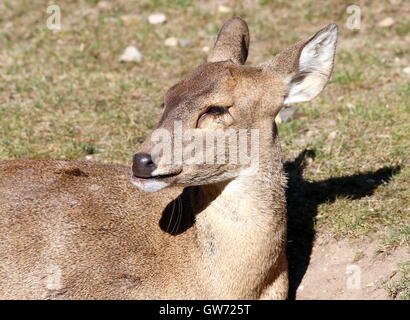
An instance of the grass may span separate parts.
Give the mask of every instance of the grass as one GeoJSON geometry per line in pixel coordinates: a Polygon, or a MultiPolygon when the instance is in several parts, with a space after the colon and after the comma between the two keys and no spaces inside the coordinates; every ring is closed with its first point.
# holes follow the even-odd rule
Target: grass
{"type": "Polygon", "coordinates": [[[388,252],[396,247],[408,244],[410,241],[410,223],[409,223],[405,225],[401,225],[394,227],[392,227],[388,235],[379,246],[378,252],[383,253],[388,252]]]}
{"type": "Polygon", "coordinates": [[[359,32],[345,28],[347,1],[335,0],[326,6],[314,1],[230,1],[232,14],[219,13],[213,0],[206,5],[186,0],[117,1],[104,8],[95,1],[80,0],[61,3],[62,30],[57,33],[46,28],[48,1],[4,0],[0,4],[0,159],[29,158],[59,158],[82,159],[89,155],[94,160],[129,164],[131,156],[160,117],[163,93],[185,73],[207,59],[201,47],[212,46],[215,34],[224,20],[233,15],[240,15],[248,21],[251,31],[250,63],[259,63],[293,42],[310,35],[329,22],[337,22],[341,28],[339,45],[333,77],[323,94],[312,102],[300,105],[297,117],[279,127],[284,153],[291,159],[307,147],[317,154],[304,173],[304,179],[313,183],[336,177],[349,177],[362,172],[370,173],[362,183],[370,191],[359,198],[342,193],[319,205],[315,221],[316,228],[329,231],[336,237],[360,237],[376,232],[381,235],[379,249],[387,253],[398,246],[409,246],[410,200],[408,193],[410,185],[409,153],[410,147],[410,77],[401,70],[410,65],[409,32],[410,10],[405,4],[395,5],[388,1],[363,1],[359,3],[366,14],[359,32]],[[142,64],[119,64],[118,57],[129,44],[135,44],[143,54],[142,64]],[[186,47],[171,48],[164,46],[164,40],[171,36],[192,40],[192,44],[186,47]],[[169,17],[166,24],[154,27],[146,21],[151,12],[163,12],[169,17]],[[392,16],[397,22],[390,28],[381,28],[376,24],[386,16],[392,16]],[[381,168],[399,168],[389,177],[372,177],[381,168]]]}
{"type": "Polygon", "coordinates": [[[385,287],[388,291],[391,297],[395,299],[402,300],[410,300],[410,262],[407,262],[402,264],[401,263],[399,277],[397,280],[394,280],[385,285],[385,287]]]}

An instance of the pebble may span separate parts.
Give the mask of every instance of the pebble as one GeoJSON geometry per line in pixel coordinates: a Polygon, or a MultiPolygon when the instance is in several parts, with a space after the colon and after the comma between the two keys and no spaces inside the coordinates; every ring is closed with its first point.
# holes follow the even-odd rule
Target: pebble
{"type": "Polygon", "coordinates": [[[378,24],[378,26],[383,27],[388,27],[392,26],[395,22],[393,18],[389,17],[384,18],[386,19],[381,20],[378,24]]]}
{"type": "Polygon", "coordinates": [[[189,39],[180,39],[179,41],[179,45],[183,47],[190,46],[192,43],[193,42],[189,39]]]}
{"type": "Polygon", "coordinates": [[[111,4],[107,1],[102,1],[98,2],[97,6],[99,9],[106,10],[111,8],[111,4]]]}
{"type": "Polygon", "coordinates": [[[326,125],[330,127],[333,126],[335,126],[337,124],[336,120],[330,119],[329,118],[326,122],[326,125]]]}
{"type": "Polygon", "coordinates": [[[330,140],[334,140],[337,136],[337,132],[335,131],[334,131],[330,132],[330,134],[328,135],[328,139],[330,140]]]}
{"type": "Polygon", "coordinates": [[[166,46],[175,47],[178,45],[178,39],[174,37],[169,37],[171,38],[167,38],[164,43],[166,46]]]}
{"type": "Polygon", "coordinates": [[[142,58],[142,55],[140,51],[134,46],[128,46],[120,57],[119,60],[121,62],[133,62],[137,63],[141,62],[142,58]]]}
{"type": "Polygon", "coordinates": [[[201,49],[205,52],[209,52],[210,51],[210,47],[209,46],[205,46],[201,49]]]}
{"type": "Polygon", "coordinates": [[[308,129],[309,130],[305,133],[306,137],[312,137],[317,133],[316,130],[312,130],[308,129]]]}
{"type": "Polygon", "coordinates": [[[165,14],[161,13],[155,13],[150,15],[149,14],[148,20],[150,24],[161,24],[165,22],[166,22],[167,18],[166,18],[165,14]]]}
{"type": "Polygon", "coordinates": [[[221,13],[228,13],[232,12],[232,9],[230,7],[222,5],[221,4],[218,8],[218,11],[221,13]]]}
{"type": "Polygon", "coordinates": [[[124,15],[120,17],[121,21],[126,25],[130,25],[135,23],[140,20],[140,18],[139,16],[134,14],[135,15],[124,15]]]}
{"type": "Polygon", "coordinates": [[[409,75],[410,75],[410,66],[403,69],[404,74],[405,73],[409,75]]]}

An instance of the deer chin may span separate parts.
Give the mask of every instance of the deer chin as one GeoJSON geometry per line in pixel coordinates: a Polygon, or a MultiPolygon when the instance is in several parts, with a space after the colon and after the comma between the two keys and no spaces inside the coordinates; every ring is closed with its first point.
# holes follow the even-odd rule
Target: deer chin
{"type": "Polygon", "coordinates": [[[138,178],[133,176],[131,179],[132,184],[137,187],[141,190],[145,192],[156,192],[161,190],[169,186],[169,183],[162,181],[159,179],[148,179],[138,178]]]}
{"type": "Polygon", "coordinates": [[[174,173],[165,175],[158,175],[147,178],[138,177],[134,175],[132,176],[131,181],[132,184],[137,187],[141,190],[145,192],[156,192],[161,190],[171,185],[179,174],[181,172],[176,172],[178,173],[174,173]]]}

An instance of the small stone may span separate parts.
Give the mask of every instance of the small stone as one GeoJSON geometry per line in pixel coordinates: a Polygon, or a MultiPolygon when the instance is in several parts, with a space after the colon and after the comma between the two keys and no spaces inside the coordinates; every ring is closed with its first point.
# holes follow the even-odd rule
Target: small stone
{"type": "Polygon", "coordinates": [[[93,159],[93,156],[91,155],[87,155],[84,157],[86,158],[84,159],[89,161],[93,159]]]}
{"type": "Polygon", "coordinates": [[[310,137],[314,136],[315,132],[314,130],[307,130],[306,134],[305,132],[306,137],[310,137]]]}
{"type": "Polygon", "coordinates": [[[297,108],[293,107],[289,107],[282,109],[279,113],[280,119],[284,122],[290,121],[293,117],[297,110],[297,108]]]}
{"type": "Polygon", "coordinates": [[[120,17],[121,21],[126,25],[130,25],[136,23],[141,18],[137,15],[124,15],[120,17]]]}
{"type": "Polygon", "coordinates": [[[405,73],[409,75],[410,75],[410,66],[403,69],[404,74],[405,73]]]}
{"type": "Polygon", "coordinates": [[[218,8],[218,11],[221,13],[228,13],[232,12],[232,9],[230,7],[222,5],[221,4],[218,8]]]}
{"type": "Polygon", "coordinates": [[[275,117],[275,123],[278,125],[282,123],[282,120],[279,114],[275,117]]]}
{"type": "Polygon", "coordinates": [[[142,55],[140,51],[134,46],[128,46],[120,57],[119,60],[121,62],[133,62],[137,63],[141,62],[142,58],[142,55]]]}
{"type": "Polygon", "coordinates": [[[14,26],[13,22],[9,21],[10,22],[5,23],[4,28],[5,29],[12,29],[14,26]]]}
{"type": "Polygon", "coordinates": [[[89,16],[93,18],[97,17],[99,13],[98,8],[86,8],[80,11],[79,12],[82,17],[86,17],[89,16]]]}
{"type": "Polygon", "coordinates": [[[355,105],[351,103],[346,103],[346,106],[347,108],[353,110],[351,109],[355,109],[355,105]]]}
{"type": "Polygon", "coordinates": [[[193,42],[189,39],[180,39],[179,41],[179,45],[182,47],[190,46],[192,43],[193,42]]]}
{"type": "Polygon", "coordinates": [[[329,141],[330,140],[334,140],[337,136],[337,132],[336,131],[332,131],[328,136],[329,141]]]}
{"type": "Polygon", "coordinates": [[[337,124],[336,120],[332,119],[327,119],[326,121],[326,125],[330,127],[335,126],[337,124]]]}
{"type": "Polygon", "coordinates": [[[202,38],[207,39],[211,36],[206,32],[207,31],[202,29],[200,30],[199,30],[197,34],[198,36],[198,37],[202,38]]]}
{"type": "Polygon", "coordinates": [[[210,47],[209,46],[205,46],[201,49],[205,52],[209,52],[210,51],[210,47]]]}
{"type": "Polygon", "coordinates": [[[386,19],[381,20],[378,24],[378,26],[383,27],[388,27],[392,26],[395,22],[393,18],[389,17],[384,18],[386,19]]]}
{"type": "Polygon", "coordinates": [[[110,9],[111,8],[111,4],[107,1],[99,1],[97,5],[98,8],[104,10],[110,9]]]}
{"type": "Polygon", "coordinates": [[[161,24],[165,22],[167,18],[166,18],[165,14],[161,13],[156,13],[149,15],[148,20],[150,24],[161,24]]]}
{"type": "Polygon", "coordinates": [[[166,46],[175,47],[178,45],[178,39],[174,37],[169,37],[171,38],[167,38],[164,43],[166,46]]]}
{"type": "Polygon", "coordinates": [[[390,138],[390,135],[386,134],[378,134],[377,137],[382,139],[386,139],[390,138]]]}
{"type": "Polygon", "coordinates": [[[5,66],[12,65],[13,63],[14,62],[12,57],[6,54],[6,52],[2,53],[4,54],[0,53],[0,65],[5,66]]]}

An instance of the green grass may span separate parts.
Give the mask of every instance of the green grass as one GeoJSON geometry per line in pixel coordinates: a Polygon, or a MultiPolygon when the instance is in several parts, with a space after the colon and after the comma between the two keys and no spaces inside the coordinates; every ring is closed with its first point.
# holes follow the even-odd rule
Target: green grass
{"type": "Polygon", "coordinates": [[[400,268],[399,279],[393,281],[384,286],[388,291],[391,297],[395,299],[402,300],[410,300],[410,262],[406,262],[406,263],[401,264],[400,268]]]}
{"type": "Polygon", "coordinates": [[[403,225],[393,226],[390,230],[389,234],[388,235],[379,246],[378,252],[382,253],[387,252],[399,246],[407,245],[410,241],[410,221],[408,221],[408,223],[403,225]]]}
{"type": "MultiPolygon", "coordinates": [[[[217,4],[203,5],[187,0],[115,1],[106,9],[98,8],[98,1],[79,0],[61,3],[62,31],[54,32],[46,28],[48,1],[6,0],[0,3],[0,148],[0,159],[31,158],[58,158],[81,159],[89,155],[95,160],[129,164],[132,155],[159,119],[164,92],[184,74],[207,59],[201,47],[212,46],[213,37],[223,22],[232,15],[217,12],[217,4]],[[143,54],[142,64],[122,64],[118,62],[119,55],[130,44],[136,45],[143,54]],[[193,40],[191,46],[174,48],[164,47],[164,40],[171,36],[193,40]],[[148,14],[162,11],[169,17],[165,25],[153,26],[147,22],[148,14]]],[[[231,1],[232,12],[248,20],[251,32],[250,62],[259,63],[293,42],[309,36],[328,23],[335,22],[340,26],[340,41],[332,79],[322,95],[310,103],[301,104],[295,120],[281,124],[279,129],[285,154],[291,159],[306,148],[314,150],[316,157],[305,169],[304,178],[310,183],[321,183],[333,178],[348,178],[363,172],[369,173],[363,181],[339,180],[357,184],[353,189],[370,191],[359,197],[347,192],[336,192],[319,204],[315,221],[316,228],[329,231],[336,237],[357,237],[376,232],[380,235],[380,251],[387,252],[399,246],[409,246],[410,200],[408,194],[410,186],[410,78],[401,70],[410,65],[408,42],[410,12],[385,0],[362,4],[366,17],[361,30],[352,32],[345,27],[347,2],[336,0],[326,6],[314,1],[263,1],[254,2],[231,1]],[[381,28],[376,25],[386,14],[397,20],[393,28],[381,28]],[[383,168],[400,168],[384,178],[373,175],[383,168]]]]}

